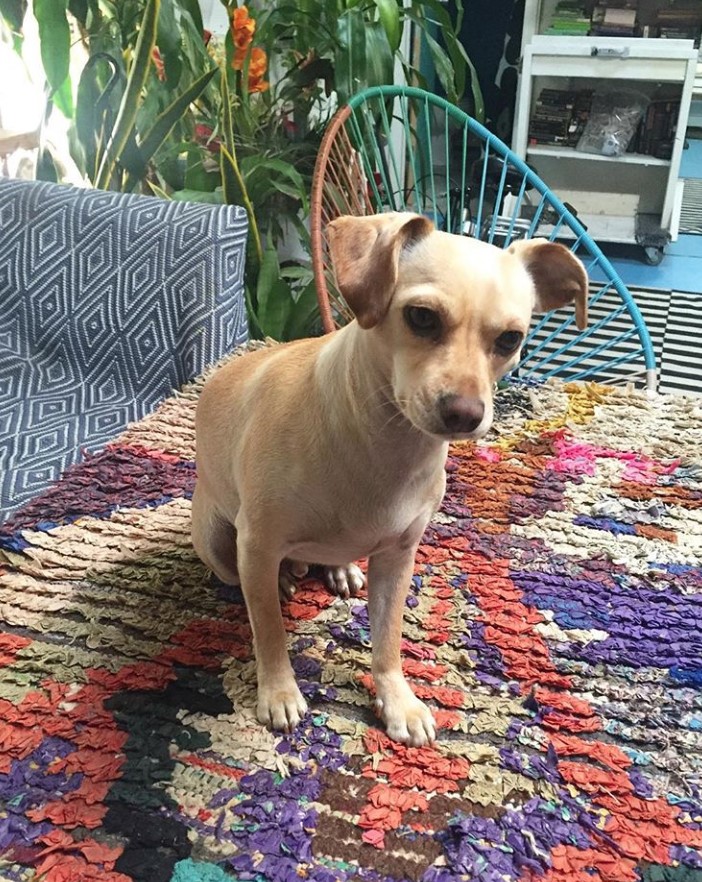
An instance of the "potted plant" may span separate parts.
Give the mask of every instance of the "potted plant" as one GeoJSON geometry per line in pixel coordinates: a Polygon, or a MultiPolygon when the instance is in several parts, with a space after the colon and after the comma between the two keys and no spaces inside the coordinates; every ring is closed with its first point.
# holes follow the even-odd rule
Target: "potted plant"
{"type": "MultiPolygon", "coordinates": [[[[313,0],[261,4],[259,11],[230,0],[223,0],[231,24],[223,42],[204,32],[198,0],[34,0],[31,13],[37,20],[47,89],[47,114],[62,113],[70,122],[71,154],[87,182],[94,187],[150,193],[165,198],[242,204],[247,210],[250,230],[246,275],[247,300],[252,333],[287,340],[316,331],[316,298],[308,259],[280,261],[280,244],[289,229],[297,230],[304,254],[308,239],[304,221],[314,159],[327,122],[335,107],[364,86],[393,82],[396,65],[410,82],[425,83],[418,61],[402,50],[402,29],[410,26],[422,39],[441,85],[450,99],[457,100],[470,82],[476,116],[483,108],[476,76],[456,35],[461,22],[452,20],[439,0],[313,0]],[[83,55],[77,84],[69,76],[71,53],[83,55]]],[[[21,51],[24,18],[29,12],[26,0],[0,0],[0,13],[21,51]]],[[[46,150],[38,168],[43,176],[55,175],[55,165],[46,150]]]]}

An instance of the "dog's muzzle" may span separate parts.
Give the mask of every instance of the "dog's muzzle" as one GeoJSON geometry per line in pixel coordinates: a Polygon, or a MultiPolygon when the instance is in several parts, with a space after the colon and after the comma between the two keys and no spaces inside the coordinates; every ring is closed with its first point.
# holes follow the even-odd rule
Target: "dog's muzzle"
{"type": "Polygon", "coordinates": [[[482,399],[448,393],[440,398],[438,412],[444,427],[445,434],[452,436],[461,435],[469,435],[477,430],[485,416],[485,405],[482,399]]]}

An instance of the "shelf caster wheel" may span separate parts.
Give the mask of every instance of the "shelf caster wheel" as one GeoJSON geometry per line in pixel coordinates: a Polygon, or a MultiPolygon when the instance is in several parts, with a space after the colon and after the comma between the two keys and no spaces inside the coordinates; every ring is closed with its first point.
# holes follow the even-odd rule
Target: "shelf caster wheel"
{"type": "Polygon", "coordinates": [[[657,266],[662,262],[664,255],[664,251],[663,247],[647,246],[644,249],[645,260],[648,265],[657,266]]]}

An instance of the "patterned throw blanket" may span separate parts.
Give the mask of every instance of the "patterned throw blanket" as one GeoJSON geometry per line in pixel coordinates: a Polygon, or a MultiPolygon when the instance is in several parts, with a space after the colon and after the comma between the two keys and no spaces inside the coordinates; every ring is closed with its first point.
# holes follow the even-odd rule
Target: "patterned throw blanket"
{"type": "Polygon", "coordinates": [[[69,471],[59,484],[26,506],[1,528],[0,630],[0,878],[25,882],[225,882],[230,879],[276,882],[459,882],[702,881],[702,414],[699,404],[678,397],[655,400],[599,387],[550,385],[536,390],[509,389],[499,398],[499,431],[478,446],[459,444],[450,451],[447,498],[422,541],[406,609],[404,666],[417,691],[434,709],[441,733],[435,746],[417,749],[389,742],[370,711],[372,692],[366,598],[343,601],[310,579],[284,608],[293,664],[312,709],[299,729],[289,736],[273,735],[257,725],[250,630],[240,592],[211,581],[191,548],[188,530],[193,474],[195,383],[69,471]]]}
{"type": "Polygon", "coordinates": [[[247,224],[244,209],[234,206],[195,205],[136,195],[80,189],[65,185],[0,178],[0,522],[21,504],[33,498],[81,457],[81,450],[97,451],[131,422],[151,412],[160,401],[248,338],[243,289],[243,274],[247,224]]]}

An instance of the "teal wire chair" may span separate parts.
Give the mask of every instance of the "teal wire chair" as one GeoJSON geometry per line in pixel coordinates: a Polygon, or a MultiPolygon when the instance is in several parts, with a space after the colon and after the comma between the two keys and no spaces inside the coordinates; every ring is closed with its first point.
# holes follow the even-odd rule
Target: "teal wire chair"
{"type": "Polygon", "coordinates": [[[315,166],[311,203],[312,258],[323,329],[328,332],[353,318],[335,287],[325,234],[327,223],[340,215],[366,215],[391,210],[414,211],[430,217],[439,229],[476,237],[504,248],[517,239],[542,237],[563,242],[584,261],[590,280],[589,327],[581,332],[576,328],[572,311],[557,311],[535,318],[516,373],[520,380],[540,382],[556,376],[566,380],[591,380],[613,384],[632,381],[656,389],[656,363],[649,332],[633,297],[571,208],[559,200],[537,173],[488,130],[457,107],[419,88],[383,85],[362,91],[336,113],[325,134],[315,166]]]}

